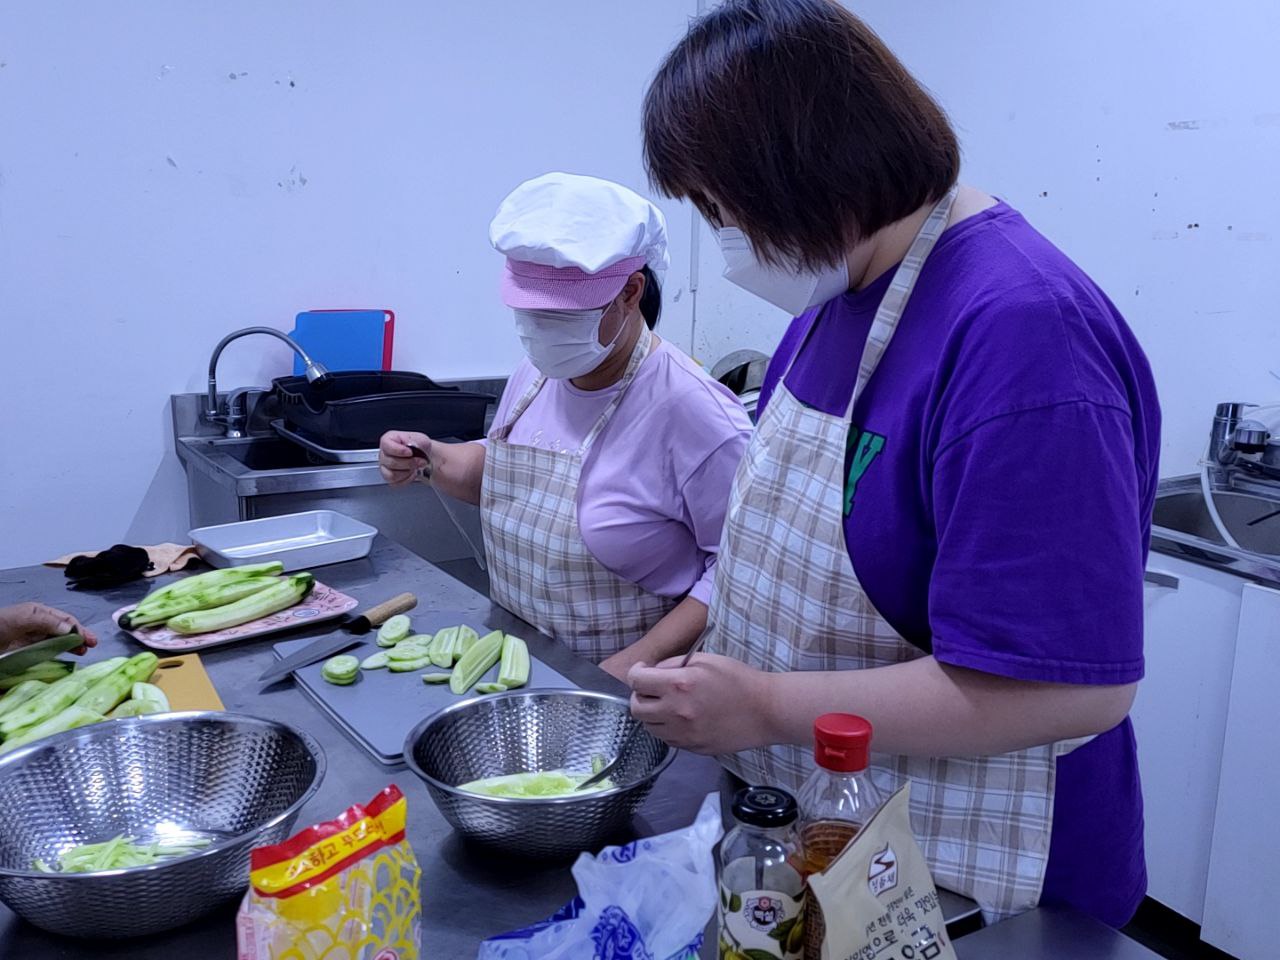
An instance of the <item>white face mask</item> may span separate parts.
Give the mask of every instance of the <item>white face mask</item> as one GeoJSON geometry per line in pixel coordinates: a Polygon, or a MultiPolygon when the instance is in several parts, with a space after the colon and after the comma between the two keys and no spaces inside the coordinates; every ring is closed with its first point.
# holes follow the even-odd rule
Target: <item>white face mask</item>
{"type": "Polygon", "coordinates": [[[602,319],[609,307],[585,310],[514,310],[517,331],[527,356],[540,373],[551,379],[571,379],[587,375],[598,368],[612,349],[624,325],[607,345],[599,343],[599,332],[602,319]]]}
{"type": "Polygon", "coordinates": [[[756,256],[747,237],[736,227],[723,227],[718,230],[718,240],[726,265],[723,275],[725,279],[775,305],[794,316],[847,291],[849,286],[848,267],[844,261],[816,273],[797,266],[774,268],[760,261],[756,256]]]}

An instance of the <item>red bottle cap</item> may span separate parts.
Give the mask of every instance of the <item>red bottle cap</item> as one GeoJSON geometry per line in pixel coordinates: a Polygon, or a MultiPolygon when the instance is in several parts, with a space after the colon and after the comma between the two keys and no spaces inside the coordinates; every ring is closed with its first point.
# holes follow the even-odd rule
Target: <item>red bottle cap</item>
{"type": "Polygon", "coordinates": [[[852,714],[830,713],[818,717],[814,724],[815,746],[814,755],[818,765],[831,771],[849,773],[864,770],[868,767],[872,734],[872,725],[863,718],[852,714]]]}

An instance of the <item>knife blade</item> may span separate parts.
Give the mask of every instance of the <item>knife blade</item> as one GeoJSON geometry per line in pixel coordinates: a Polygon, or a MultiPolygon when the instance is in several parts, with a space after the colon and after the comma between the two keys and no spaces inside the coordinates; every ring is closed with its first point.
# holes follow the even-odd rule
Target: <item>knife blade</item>
{"type": "Polygon", "coordinates": [[[339,652],[362,642],[358,637],[344,634],[337,634],[324,637],[296,652],[282,659],[262,673],[258,681],[263,684],[272,683],[289,675],[296,670],[327,658],[339,652]]]}
{"type": "Polygon", "coordinates": [[[84,639],[78,632],[47,638],[0,655],[0,677],[10,677],[21,673],[30,667],[42,662],[56,658],[60,654],[74,649],[85,643],[84,639]]]}
{"type": "Polygon", "coordinates": [[[342,628],[348,635],[331,635],[320,639],[274,664],[260,675],[259,683],[268,684],[283,678],[296,670],[333,655],[361,642],[359,638],[395,615],[413,609],[417,603],[416,595],[406,592],[362,612],[345,623],[342,628]]]}

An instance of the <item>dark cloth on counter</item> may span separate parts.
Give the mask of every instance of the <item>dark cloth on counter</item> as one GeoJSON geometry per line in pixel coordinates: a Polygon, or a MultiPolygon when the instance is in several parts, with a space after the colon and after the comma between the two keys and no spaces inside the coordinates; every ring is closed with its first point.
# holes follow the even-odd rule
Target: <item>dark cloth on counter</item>
{"type": "Polygon", "coordinates": [[[73,589],[101,589],[129,582],[141,578],[152,566],[152,562],[146,550],[139,547],[117,544],[104,551],[92,556],[82,555],[71,558],[66,564],[65,575],[73,589]]]}

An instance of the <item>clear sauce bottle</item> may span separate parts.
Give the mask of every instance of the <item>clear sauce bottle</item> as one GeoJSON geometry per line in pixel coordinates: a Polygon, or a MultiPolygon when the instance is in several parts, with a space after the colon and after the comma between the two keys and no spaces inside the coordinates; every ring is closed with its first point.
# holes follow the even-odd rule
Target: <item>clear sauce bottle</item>
{"type": "MultiPolygon", "coordinates": [[[[872,729],[869,721],[855,715],[831,713],[820,716],[814,725],[816,769],[805,782],[799,794],[800,817],[798,865],[803,876],[823,871],[839,856],[885,800],[868,775],[872,729]]],[[[825,927],[821,909],[814,897],[805,902],[803,960],[820,960],[825,927]]]]}
{"type": "Polygon", "coordinates": [[[737,823],[723,839],[719,854],[719,900],[718,904],[719,956],[724,960],[768,956],[785,960],[800,960],[803,932],[801,917],[804,883],[797,866],[794,826],[798,812],[796,800],[787,792],[769,787],[747,787],[736,793],[731,811],[737,823]]]}

